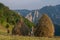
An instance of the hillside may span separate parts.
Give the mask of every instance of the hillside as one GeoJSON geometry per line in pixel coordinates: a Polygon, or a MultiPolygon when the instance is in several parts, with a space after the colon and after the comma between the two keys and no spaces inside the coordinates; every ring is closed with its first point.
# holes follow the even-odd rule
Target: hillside
{"type": "MultiPolygon", "coordinates": [[[[9,29],[11,30],[12,28],[17,22],[18,20],[19,22],[20,18],[21,15],[14,11],[9,9],[8,7],[1,3],[0,4],[0,23],[2,26],[2,27],[6,28],[7,24],[9,25],[9,29]]],[[[34,26],[34,24],[22,16],[23,19],[25,24],[29,27],[32,28],[30,27],[34,26]]],[[[4,29],[3,28],[3,30],[4,30],[4,29]]]]}

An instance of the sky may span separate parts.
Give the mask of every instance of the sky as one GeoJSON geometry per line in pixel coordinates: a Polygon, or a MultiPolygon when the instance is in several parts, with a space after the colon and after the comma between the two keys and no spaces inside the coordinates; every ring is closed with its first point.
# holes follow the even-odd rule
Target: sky
{"type": "Polygon", "coordinates": [[[14,10],[15,9],[27,9],[31,10],[38,9],[43,8],[41,7],[52,5],[52,6],[59,5],[60,4],[60,0],[0,0],[0,2],[9,7],[9,8],[14,10]]]}

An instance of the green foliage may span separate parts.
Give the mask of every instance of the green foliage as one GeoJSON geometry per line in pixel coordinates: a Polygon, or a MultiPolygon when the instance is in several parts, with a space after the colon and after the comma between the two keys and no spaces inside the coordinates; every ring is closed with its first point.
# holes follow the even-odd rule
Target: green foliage
{"type": "MultiPolygon", "coordinates": [[[[1,3],[0,4],[0,24],[2,24],[5,28],[7,24],[11,25],[15,25],[16,24],[19,19],[20,21],[20,16],[22,15],[20,15],[16,12],[11,10],[7,7],[1,3]]],[[[23,17],[22,17],[26,25],[29,25],[27,26],[31,27],[35,25],[29,21],[23,17]]]]}
{"type": "Polygon", "coordinates": [[[8,25],[7,23],[6,28],[9,28],[9,24],[8,25]]]}
{"type": "Polygon", "coordinates": [[[25,18],[23,16],[23,19],[26,25],[30,27],[30,29],[33,25],[34,28],[35,25],[31,22],[25,18]]]}
{"type": "Polygon", "coordinates": [[[5,6],[1,3],[0,4],[0,9],[3,7],[5,6]]]}

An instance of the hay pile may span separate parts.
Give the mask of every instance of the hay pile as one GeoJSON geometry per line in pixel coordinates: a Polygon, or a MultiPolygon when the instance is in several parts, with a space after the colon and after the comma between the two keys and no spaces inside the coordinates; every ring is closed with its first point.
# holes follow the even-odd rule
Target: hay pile
{"type": "Polygon", "coordinates": [[[54,26],[51,19],[47,16],[49,15],[43,14],[41,18],[42,19],[40,19],[35,32],[34,33],[35,36],[46,37],[53,37],[54,35],[54,26]]]}
{"type": "Polygon", "coordinates": [[[12,34],[14,35],[18,35],[27,36],[29,32],[29,30],[28,26],[24,23],[22,19],[21,18],[19,22],[18,20],[18,22],[14,27],[12,30],[12,34]]]}

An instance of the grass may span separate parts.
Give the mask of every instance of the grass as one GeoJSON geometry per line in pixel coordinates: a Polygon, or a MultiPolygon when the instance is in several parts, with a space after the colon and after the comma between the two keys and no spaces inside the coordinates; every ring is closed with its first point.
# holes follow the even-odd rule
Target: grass
{"type": "Polygon", "coordinates": [[[60,40],[60,37],[55,37],[51,38],[45,37],[35,37],[23,36],[17,36],[19,35],[14,36],[10,34],[7,34],[6,30],[4,30],[0,29],[0,40],[60,40]]]}
{"type": "MultiPolygon", "coordinates": [[[[6,28],[5,28],[1,26],[0,27],[0,40],[60,40],[60,37],[55,37],[51,38],[43,37],[34,37],[24,36],[20,36],[16,35],[16,36],[11,35],[11,33],[9,34],[7,34],[6,28]]],[[[10,29],[10,31],[11,31],[11,30],[10,29]]]]}
{"type": "Polygon", "coordinates": [[[60,40],[60,38],[56,38],[58,37],[55,38],[51,38],[43,37],[35,37],[23,36],[18,36],[6,35],[0,35],[0,40],[60,40]]]}

